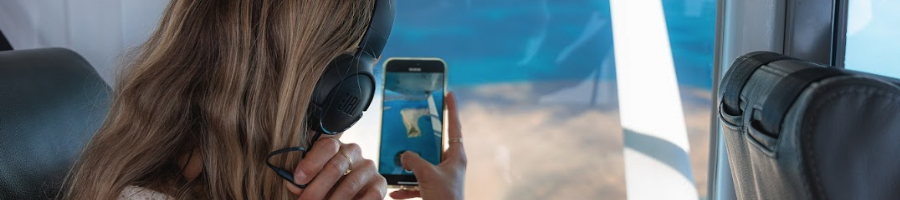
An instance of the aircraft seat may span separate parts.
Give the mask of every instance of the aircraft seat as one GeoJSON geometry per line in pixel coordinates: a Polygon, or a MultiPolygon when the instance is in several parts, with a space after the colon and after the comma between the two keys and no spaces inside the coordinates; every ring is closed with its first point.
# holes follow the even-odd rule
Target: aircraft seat
{"type": "Polygon", "coordinates": [[[724,136],[736,194],[739,199],[895,199],[900,197],[900,80],[892,78],[826,66],[770,52],[754,52],[736,59],[726,74],[719,90],[719,120],[724,136]]]}
{"type": "Polygon", "coordinates": [[[102,124],[108,111],[110,88],[87,61],[75,52],[59,48],[43,49],[0,51],[0,199],[48,199],[56,197],[67,174],[83,147],[102,124]]]}

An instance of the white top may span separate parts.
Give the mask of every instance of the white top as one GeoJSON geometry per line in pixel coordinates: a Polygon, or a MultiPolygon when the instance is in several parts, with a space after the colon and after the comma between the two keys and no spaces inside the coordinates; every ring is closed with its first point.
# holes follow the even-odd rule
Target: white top
{"type": "Polygon", "coordinates": [[[123,189],[117,199],[120,200],[171,200],[175,198],[173,198],[167,195],[150,189],[134,186],[128,186],[123,189]]]}

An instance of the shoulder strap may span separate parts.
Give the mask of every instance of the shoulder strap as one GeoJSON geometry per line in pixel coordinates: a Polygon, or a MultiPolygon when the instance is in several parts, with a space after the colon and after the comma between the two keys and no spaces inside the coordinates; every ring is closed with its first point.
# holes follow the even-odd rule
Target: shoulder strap
{"type": "Polygon", "coordinates": [[[760,67],[775,61],[784,60],[795,60],[795,58],[772,52],[759,51],[747,54],[736,59],[735,60],[726,74],[722,83],[722,92],[723,110],[727,113],[733,115],[738,115],[742,112],[739,103],[741,90],[754,72],[760,67]]]}
{"type": "Polygon", "coordinates": [[[781,124],[783,119],[793,104],[804,90],[811,84],[830,77],[838,76],[847,74],[839,69],[831,67],[812,67],[805,69],[799,70],[790,74],[778,82],[774,88],[769,94],[763,105],[763,109],[761,115],[760,123],[762,131],[767,134],[774,137],[778,136],[781,128],[781,124]]]}
{"type": "Polygon", "coordinates": [[[9,42],[4,35],[1,29],[0,31],[0,51],[13,50],[13,49],[9,42]]]}

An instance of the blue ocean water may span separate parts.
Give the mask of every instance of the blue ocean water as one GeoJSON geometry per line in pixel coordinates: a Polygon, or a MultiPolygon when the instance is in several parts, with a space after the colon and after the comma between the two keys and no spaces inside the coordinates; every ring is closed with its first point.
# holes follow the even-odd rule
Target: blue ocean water
{"type": "MultiPolygon", "coordinates": [[[[592,79],[591,74],[600,71],[607,74],[599,74],[600,79],[615,80],[614,70],[601,70],[602,62],[613,58],[613,48],[609,0],[493,0],[489,1],[469,0],[424,0],[398,2],[394,29],[385,51],[385,57],[441,57],[449,64],[449,87],[466,87],[500,83],[547,82],[579,82],[592,79]]],[[[663,4],[678,81],[681,85],[709,90],[711,85],[715,24],[715,0],[661,0],[663,4]]],[[[562,88],[549,87],[542,90],[558,90],[562,88]]]]}

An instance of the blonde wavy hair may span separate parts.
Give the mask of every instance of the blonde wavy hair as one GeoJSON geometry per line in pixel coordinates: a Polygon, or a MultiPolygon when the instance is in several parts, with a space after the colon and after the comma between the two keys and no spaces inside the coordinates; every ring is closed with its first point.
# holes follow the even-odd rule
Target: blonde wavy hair
{"type": "MultiPolygon", "coordinates": [[[[67,189],[61,196],[67,199],[115,199],[126,186],[133,185],[152,189],[180,199],[287,199],[292,196],[284,187],[281,179],[264,165],[264,159],[268,152],[286,147],[306,144],[305,115],[313,88],[328,63],[338,55],[355,51],[357,43],[365,31],[375,3],[369,0],[172,0],[167,7],[157,29],[139,49],[117,82],[111,109],[102,127],[92,138],[66,180],[67,189]],[[202,157],[202,171],[196,178],[189,180],[183,176],[183,161],[197,151],[202,157]]],[[[297,155],[271,159],[277,165],[291,169],[298,163],[297,155]]]]}

